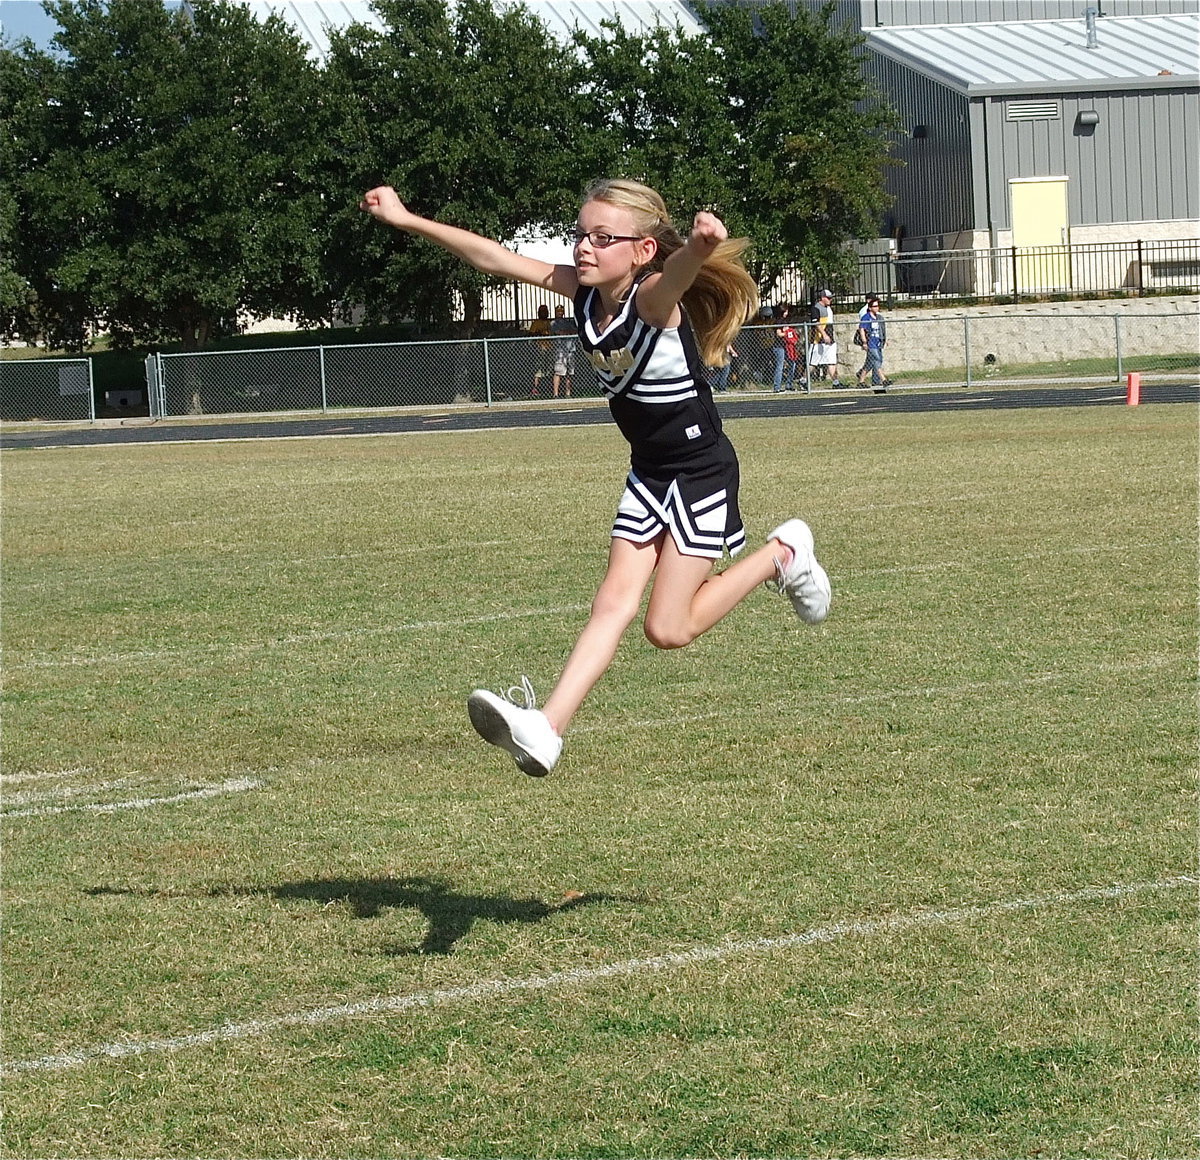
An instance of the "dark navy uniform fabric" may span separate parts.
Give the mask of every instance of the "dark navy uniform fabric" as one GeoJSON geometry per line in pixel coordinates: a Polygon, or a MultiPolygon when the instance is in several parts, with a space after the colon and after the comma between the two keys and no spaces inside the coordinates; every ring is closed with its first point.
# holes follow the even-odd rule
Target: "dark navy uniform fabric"
{"type": "Polygon", "coordinates": [[[718,558],[726,549],[735,554],[746,544],[737,500],[739,473],[735,451],[724,433],[694,336],[685,313],[678,328],[657,328],[642,320],[637,309],[638,282],[609,324],[601,331],[594,321],[601,308],[598,291],[581,286],[574,299],[581,346],[596,370],[599,385],[608,400],[612,416],[631,447],[631,471],[611,534],[618,537],[646,543],[669,529],[681,553],[718,558]]]}

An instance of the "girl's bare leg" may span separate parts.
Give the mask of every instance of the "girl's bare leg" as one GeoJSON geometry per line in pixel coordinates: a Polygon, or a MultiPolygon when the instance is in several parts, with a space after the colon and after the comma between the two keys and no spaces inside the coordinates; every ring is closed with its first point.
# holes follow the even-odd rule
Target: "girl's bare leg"
{"type": "Polygon", "coordinates": [[[775,559],[790,550],[773,540],[754,552],[740,557],[721,573],[710,576],[712,561],[706,558],[689,556],[680,553],[672,538],[667,536],[662,545],[653,591],[649,602],[645,623],[646,637],[657,647],[667,649],[684,647],[719,622],[757,586],[776,576],[775,559]]]}
{"type": "Polygon", "coordinates": [[[643,593],[657,565],[664,536],[640,545],[617,537],[611,540],[608,568],[594,599],[589,620],[579,637],[553,690],[542,709],[555,731],[561,736],[590,691],[612,662],[622,636],[639,611],[643,593]]]}
{"type": "Polygon", "coordinates": [[[542,710],[560,736],[613,659],[621,638],[639,610],[642,596],[652,576],[655,580],[645,619],[645,635],[657,648],[682,648],[719,622],[758,585],[776,576],[775,558],[788,550],[775,540],[738,560],[718,575],[711,575],[712,559],[681,554],[670,535],[665,533],[649,544],[638,544],[618,538],[612,539],[608,569],[594,600],[591,615],[542,710]]]}

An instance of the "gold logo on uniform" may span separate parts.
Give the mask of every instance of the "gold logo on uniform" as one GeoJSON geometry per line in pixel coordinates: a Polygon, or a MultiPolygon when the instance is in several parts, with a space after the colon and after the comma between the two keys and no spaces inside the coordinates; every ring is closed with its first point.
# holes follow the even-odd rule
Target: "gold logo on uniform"
{"type": "Polygon", "coordinates": [[[634,364],[634,356],[628,348],[622,348],[612,352],[607,356],[599,350],[591,351],[590,360],[595,368],[599,371],[606,371],[612,374],[619,374],[632,368],[634,364]]]}

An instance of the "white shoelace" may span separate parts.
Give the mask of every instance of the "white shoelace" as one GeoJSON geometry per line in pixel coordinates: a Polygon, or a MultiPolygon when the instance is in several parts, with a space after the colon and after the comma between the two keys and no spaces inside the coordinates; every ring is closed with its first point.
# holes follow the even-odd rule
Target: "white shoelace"
{"type": "Polygon", "coordinates": [[[782,595],[786,590],[786,584],[784,579],[785,569],[784,564],[779,556],[774,556],[773,561],[776,571],[776,577],[767,579],[763,584],[768,590],[782,595]]]}
{"type": "Polygon", "coordinates": [[[524,709],[533,710],[537,708],[537,698],[528,676],[522,675],[520,684],[501,691],[500,695],[510,703],[524,709]]]}

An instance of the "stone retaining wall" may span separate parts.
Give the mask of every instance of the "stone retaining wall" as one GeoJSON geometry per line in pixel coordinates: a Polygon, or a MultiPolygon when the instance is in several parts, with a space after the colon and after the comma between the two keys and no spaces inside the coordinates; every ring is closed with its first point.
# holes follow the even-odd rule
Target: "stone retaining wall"
{"type": "MultiPolygon", "coordinates": [[[[883,311],[888,328],[887,365],[889,373],[980,365],[998,366],[1088,358],[1169,355],[1200,352],[1200,295],[1113,300],[1050,302],[1033,305],[981,306],[959,311],[907,310],[883,311]]],[[[854,315],[834,315],[842,366],[859,358],[859,349],[853,346],[854,315]]]]}

